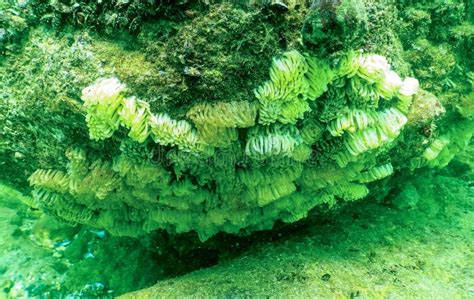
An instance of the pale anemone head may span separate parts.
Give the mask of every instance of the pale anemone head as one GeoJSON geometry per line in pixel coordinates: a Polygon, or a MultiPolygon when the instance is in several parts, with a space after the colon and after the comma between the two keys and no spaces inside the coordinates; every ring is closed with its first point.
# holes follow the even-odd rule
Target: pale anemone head
{"type": "Polygon", "coordinates": [[[403,82],[402,86],[400,88],[399,93],[400,95],[409,97],[412,96],[418,92],[419,86],[419,81],[416,79],[411,77],[407,77],[403,82]]]}
{"type": "Polygon", "coordinates": [[[359,74],[366,79],[370,81],[377,81],[382,78],[385,72],[390,71],[390,65],[386,59],[386,58],[380,55],[362,55],[358,57],[359,61],[359,74]]]}
{"type": "Polygon", "coordinates": [[[82,99],[85,103],[97,103],[100,101],[108,101],[116,99],[120,94],[121,92],[125,90],[125,85],[120,83],[120,81],[116,78],[100,78],[92,85],[83,89],[82,92],[82,99]]]}
{"type": "Polygon", "coordinates": [[[391,70],[384,72],[384,76],[379,86],[381,94],[387,98],[388,98],[392,97],[395,92],[397,92],[403,83],[399,75],[395,72],[391,70]]]}
{"type": "Polygon", "coordinates": [[[403,82],[402,81],[399,75],[395,72],[391,70],[390,70],[386,72],[385,72],[384,76],[383,85],[385,87],[388,89],[395,91],[401,86],[403,82]]]}
{"type": "Polygon", "coordinates": [[[126,127],[131,127],[134,119],[137,114],[137,105],[135,97],[131,97],[123,100],[123,107],[119,114],[122,122],[126,127]]]}

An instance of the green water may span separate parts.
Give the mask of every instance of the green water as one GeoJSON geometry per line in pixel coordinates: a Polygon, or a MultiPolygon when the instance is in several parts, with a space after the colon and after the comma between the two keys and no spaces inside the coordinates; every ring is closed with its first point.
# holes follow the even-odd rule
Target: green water
{"type": "Polygon", "coordinates": [[[469,298],[474,297],[473,215],[474,193],[474,4],[469,0],[400,1],[376,0],[169,1],[111,0],[0,0],[0,298],[35,297],[174,297],[469,298]]]}

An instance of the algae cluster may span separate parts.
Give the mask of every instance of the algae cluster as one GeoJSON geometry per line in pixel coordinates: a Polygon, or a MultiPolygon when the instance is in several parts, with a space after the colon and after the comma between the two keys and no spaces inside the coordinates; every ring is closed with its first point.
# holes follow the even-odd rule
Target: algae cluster
{"type": "Polygon", "coordinates": [[[172,233],[195,231],[203,242],[219,232],[238,233],[243,230],[270,229],[276,220],[294,222],[305,217],[317,205],[335,205],[337,201],[351,201],[363,198],[370,192],[365,184],[387,177],[394,171],[390,160],[379,162],[377,157],[389,153],[408,120],[406,116],[418,91],[418,81],[410,77],[403,79],[392,70],[383,56],[350,52],[333,69],[325,61],[293,50],[274,60],[270,72],[270,79],[254,90],[257,101],[221,102],[195,105],[187,113],[193,124],[185,120],[175,120],[165,112],[153,114],[148,103],[133,97],[123,98],[125,86],[116,79],[101,79],[81,92],[90,138],[94,140],[107,140],[123,127],[129,136],[121,141],[121,153],[112,160],[89,160],[86,150],[73,148],[67,151],[69,162],[67,171],[39,169],[30,176],[29,181],[34,188],[32,205],[69,222],[86,224],[98,228],[105,228],[116,235],[139,236],[157,229],[164,229],[172,233]],[[153,156],[153,149],[166,155],[162,161],[153,156]],[[147,147],[140,151],[141,143],[147,147]]]}
{"type": "MultiPolygon", "coordinates": [[[[166,254],[184,245],[176,259],[184,259],[192,247],[201,246],[193,234],[175,235],[195,231],[204,244],[212,257],[207,261],[198,253],[196,267],[215,264],[226,252],[223,232],[246,235],[255,230],[275,228],[303,219],[306,224],[327,213],[338,221],[346,216],[333,213],[347,206],[377,210],[381,207],[366,201],[350,203],[368,196],[380,198],[401,192],[393,204],[408,208],[421,201],[422,186],[410,173],[420,168],[445,168],[455,157],[469,164],[473,131],[474,73],[472,61],[473,5],[469,1],[448,0],[426,1],[374,1],[370,0],[316,1],[250,1],[237,4],[203,1],[181,1],[177,3],[154,1],[0,1],[0,141],[0,180],[27,194],[33,189],[33,197],[21,197],[37,214],[44,212],[60,222],[106,230],[114,234],[152,239],[145,250],[162,248],[166,254]]],[[[131,289],[99,271],[92,275],[120,293],[131,289]]],[[[66,284],[77,292],[83,276],[73,265],[93,266],[78,254],[69,273],[76,273],[78,284],[66,284]]],[[[124,249],[129,239],[112,238],[109,244],[103,243],[103,257],[114,244],[124,249]]],[[[153,277],[136,283],[136,288],[150,284],[153,277]]],[[[190,265],[174,275],[194,269],[190,265]]],[[[300,223],[288,226],[297,232],[300,223]]],[[[435,181],[444,186],[450,179],[435,181]]],[[[436,180],[426,171],[425,179],[436,180]]],[[[260,294],[255,288],[249,294],[260,294]]],[[[235,295],[246,295],[237,289],[235,295]]]]}

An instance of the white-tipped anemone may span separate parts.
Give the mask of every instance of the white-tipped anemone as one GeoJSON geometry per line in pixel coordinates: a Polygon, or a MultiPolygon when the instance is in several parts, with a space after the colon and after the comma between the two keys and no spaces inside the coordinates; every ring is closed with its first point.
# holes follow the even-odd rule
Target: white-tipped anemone
{"type": "Polygon", "coordinates": [[[379,87],[379,90],[382,95],[386,98],[390,98],[395,94],[393,93],[397,92],[402,85],[403,83],[399,75],[395,72],[391,70],[390,70],[386,72],[385,71],[383,79],[379,87]]]}
{"type": "Polygon", "coordinates": [[[419,82],[417,79],[410,77],[408,77],[404,79],[403,83],[400,88],[399,93],[400,95],[410,97],[417,93],[418,91],[419,86],[419,82]]]}
{"type": "Polygon", "coordinates": [[[381,78],[384,74],[386,72],[390,70],[390,65],[387,61],[385,57],[378,55],[362,55],[358,57],[359,68],[358,72],[360,76],[368,80],[374,82],[381,78]]]}
{"type": "Polygon", "coordinates": [[[92,85],[87,87],[82,90],[82,99],[87,105],[87,102],[94,103],[98,102],[98,101],[117,98],[121,92],[125,90],[125,85],[121,83],[117,78],[100,78],[92,85]]]}

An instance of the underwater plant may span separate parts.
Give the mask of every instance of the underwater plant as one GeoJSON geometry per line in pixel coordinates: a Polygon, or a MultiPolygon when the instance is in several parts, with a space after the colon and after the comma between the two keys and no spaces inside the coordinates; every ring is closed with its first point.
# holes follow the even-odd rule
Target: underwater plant
{"type": "MultiPolygon", "coordinates": [[[[271,228],[276,221],[292,222],[302,219],[316,206],[332,207],[339,203],[361,199],[370,192],[370,183],[391,175],[396,170],[388,158],[380,159],[397,146],[397,140],[408,120],[407,115],[414,97],[420,90],[416,78],[400,78],[383,56],[350,50],[335,63],[292,50],[274,59],[270,69],[270,78],[255,89],[255,100],[195,104],[186,112],[187,119],[173,119],[165,112],[153,113],[147,102],[123,95],[127,88],[115,78],[101,78],[83,90],[82,101],[91,140],[118,139],[121,143],[119,155],[111,158],[90,158],[85,149],[71,147],[66,154],[69,162],[67,171],[39,169],[31,175],[29,180],[34,189],[34,205],[64,220],[106,229],[115,235],[138,236],[160,228],[172,233],[195,231],[203,242],[218,232],[237,233],[271,228]],[[151,147],[164,154],[157,157],[146,153],[151,147]]],[[[445,143],[437,142],[423,156],[433,158],[445,143]]]]}
{"type": "MultiPolygon", "coordinates": [[[[386,242],[386,228],[394,225],[379,212],[381,223],[372,222],[374,201],[380,201],[399,223],[401,209],[417,210],[425,200],[417,186],[421,173],[440,174],[438,170],[416,168],[443,168],[454,159],[471,165],[473,124],[472,51],[473,36],[472,6],[468,0],[406,1],[351,0],[214,2],[210,1],[105,1],[0,1],[0,136],[0,181],[32,195],[21,200],[31,207],[20,216],[30,222],[29,214],[40,215],[46,222],[76,230],[101,232],[110,246],[104,253],[105,268],[87,240],[70,239],[62,242],[68,248],[81,247],[73,261],[68,257],[58,269],[59,277],[74,276],[80,289],[84,284],[121,292],[147,286],[139,270],[143,261],[160,273],[162,264],[177,269],[172,253],[184,253],[187,270],[213,265],[256,242],[298,239],[309,229],[319,235],[322,223],[328,230],[328,254],[334,256],[333,224],[343,220],[344,235],[360,230],[370,244],[380,248],[377,238],[368,233],[367,226],[383,232],[381,241],[386,242]],[[165,263],[146,255],[133,259],[138,243],[165,257],[165,263]],[[84,263],[84,275],[75,274],[69,263],[84,263]],[[408,191],[403,201],[393,197],[401,190],[408,191]],[[121,251],[118,264],[109,252],[121,251]],[[257,230],[273,228],[273,232],[252,233],[257,230]],[[115,271],[127,263],[122,276],[115,271]]],[[[264,272],[269,285],[292,283],[306,281],[308,273],[294,259],[294,251],[288,247],[290,267],[279,265],[276,273],[264,272]]],[[[319,273],[319,267],[311,276],[325,288],[345,278],[335,272],[319,273]]],[[[10,265],[0,266],[1,280],[23,280],[10,265]]],[[[226,284],[225,296],[234,296],[249,289],[226,284]]],[[[43,286],[31,281],[22,288],[36,290],[29,295],[44,293],[43,286]]],[[[24,239],[29,227],[18,225],[14,234],[24,239]]],[[[349,241],[339,261],[347,267],[347,249],[353,250],[349,241]]],[[[351,287],[347,283],[342,296],[353,296],[351,287]]],[[[438,219],[445,218],[446,210],[441,208],[438,219]]],[[[409,271],[414,269],[411,262],[403,265],[409,271]]],[[[7,286],[15,294],[18,284],[7,286]]],[[[402,272],[389,270],[393,278],[402,272]]],[[[348,268],[344,271],[363,278],[348,268]]],[[[452,176],[468,176],[455,171],[452,176]]]]}

